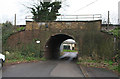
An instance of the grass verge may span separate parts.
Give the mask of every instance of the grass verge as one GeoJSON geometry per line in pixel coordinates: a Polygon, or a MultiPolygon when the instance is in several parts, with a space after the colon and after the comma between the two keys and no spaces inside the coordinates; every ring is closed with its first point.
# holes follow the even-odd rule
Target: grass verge
{"type": "Polygon", "coordinates": [[[41,61],[45,61],[47,60],[43,57],[38,57],[40,56],[35,57],[34,55],[27,55],[29,56],[25,55],[27,56],[21,54],[21,52],[13,52],[11,53],[7,52],[6,55],[6,60],[4,64],[5,65],[17,64],[22,63],[34,62],[41,61]]]}
{"type": "Polygon", "coordinates": [[[22,59],[16,59],[6,60],[4,64],[4,66],[17,64],[24,63],[36,62],[41,61],[46,61],[46,59],[44,57],[40,58],[26,57],[28,58],[22,59]]]}
{"type": "Polygon", "coordinates": [[[111,70],[116,73],[120,75],[120,64],[119,64],[116,62],[114,62],[110,60],[109,61],[101,60],[97,61],[99,60],[91,60],[87,59],[85,60],[81,60],[76,63],[79,64],[86,66],[87,67],[103,68],[109,70],[111,70]]]}

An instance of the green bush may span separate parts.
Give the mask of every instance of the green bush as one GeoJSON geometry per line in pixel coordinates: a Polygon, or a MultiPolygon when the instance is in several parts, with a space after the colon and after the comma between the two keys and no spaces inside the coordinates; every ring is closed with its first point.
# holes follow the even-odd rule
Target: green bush
{"type": "Polygon", "coordinates": [[[120,37],[120,28],[115,28],[116,29],[109,31],[115,36],[120,37]]]}
{"type": "Polygon", "coordinates": [[[16,60],[24,58],[24,56],[22,56],[20,52],[11,52],[10,54],[6,55],[6,60],[11,60],[12,59],[16,60]]]}
{"type": "Polygon", "coordinates": [[[20,27],[15,30],[20,31],[26,30],[25,29],[25,27],[20,27]]]}
{"type": "Polygon", "coordinates": [[[109,63],[108,61],[109,65],[113,65],[114,62],[110,60],[109,59],[109,63]]]}
{"type": "Polygon", "coordinates": [[[41,59],[42,61],[46,61],[46,58],[42,57],[41,59]]]}
{"type": "Polygon", "coordinates": [[[120,64],[119,62],[118,68],[118,72],[120,72],[120,64]]]}
{"type": "Polygon", "coordinates": [[[12,22],[8,22],[7,20],[7,22],[2,24],[2,38],[3,46],[5,46],[6,42],[6,41],[10,35],[14,33],[15,31],[14,32],[15,27],[10,23],[12,22]]]}
{"type": "Polygon", "coordinates": [[[24,47],[24,44],[20,50],[22,55],[30,57],[40,57],[40,59],[43,55],[43,52],[40,51],[40,44],[35,44],[37,43],[33,42],[32,43],[25,46],[24,47]]]}
{"type": "Polygon", "coordinates": [[[33,57],[26,57],[26,60],[29,61],[35,60],[35,58],[33,57]]]}

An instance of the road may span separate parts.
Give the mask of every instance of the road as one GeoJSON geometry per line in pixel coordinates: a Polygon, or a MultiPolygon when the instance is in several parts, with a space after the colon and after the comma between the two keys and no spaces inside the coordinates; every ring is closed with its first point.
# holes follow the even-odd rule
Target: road
{"type": "Polygon", "coordinates": [[[78,65],[77,66],[74,62],[66,61],[61,61],[50,60],[46,61],[42,61],[34,63],[28,63],[13,65],[4,67],[3,69],[3,73],[2,76],[5,77],[84,77],[84,76],[81,71],[78,65]]]}
{"type": "Polygon", "coordinates": [[[61,56],[60,57],[59,59],[62,59],[66,57],[69,57],[69,59],[67,60],[71,61],[75,58],[77,58],[78,53],[76,52],[63,52],[65,53],[61,56]]]}
{"type": "Polygon", "coordinates": [[[85,77],[118,77],[118,75],[114,73],[110,70],[108,70],[101,68],[88,67],[79,65],[83,68],[81,68],[83,73],[84,73],[85,77]]]}
{"type": "Polygon", "coordinates": [[[3,68],[2,72],[3,70],[2,76],[5,77],[71,77],[69,78],[75,77],[77,78],[82,77],[82,79],[85,77],[112,77],[110,78],[105,78],[108,79],[119,79],[117,78],[112,78],[115,77],[119,77],[111,71],[105,70],[106,69],[94,68],[87,67],[81,66],[80,68],[80,66],[75,64],[75,62],[67,60],[50,60],[46,61],[42,61],[30,63],[26,63],[13,65],[4,67],[3,68]]]}

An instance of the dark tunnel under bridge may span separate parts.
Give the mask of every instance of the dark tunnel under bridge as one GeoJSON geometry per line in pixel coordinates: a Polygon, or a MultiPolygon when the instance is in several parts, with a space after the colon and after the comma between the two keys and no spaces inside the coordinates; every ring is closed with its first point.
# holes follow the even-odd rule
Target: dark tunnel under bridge
{"type": "Polygon", "coordinates": [[[69,39],[73,39],[74,41],[73,37],[63,34],[56,34],[58,35],[51,36],[49,40],[47,42],[45,46],[45,47],[46,52],[45,50],[46,54],[45,52],[46,56],[45,54],[46,58],[51,59],[58,59],[60,55],[60,46],[65,40],[69,39]]]}

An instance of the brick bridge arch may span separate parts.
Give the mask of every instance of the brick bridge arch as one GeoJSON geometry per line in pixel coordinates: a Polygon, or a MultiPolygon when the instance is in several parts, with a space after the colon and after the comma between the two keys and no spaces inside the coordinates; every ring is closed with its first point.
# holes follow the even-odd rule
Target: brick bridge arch
{"type": "Polygon", "coordinates": [[[60,55],[60,47],[63,42],[68,39],[71,39],[75,40],[74,37],[66,34],[57,34],[55,35],[50,37],[45,46],[45,57],[49,59],[58,59],[60,55]]]}
{"type": "Polygon", "coordinates": [[[109,57],[113,55],[111,51],[112,48],[113,50],[113,43],[111,43],[113,39],[109,36],[105,34],[100,32],[101,26],[101,20],[97,20],[95,21],[64,21],[46,22],[38,22],[40,23],[32,22],[26,22],[26,30],[21,32],[16,33],[12,35],[8,38],[7,43],[8,48],[11,47],[9,48],[19,47],[24,44],[25,45],[29,44],[31,42],[35,39],[39,39],[41,41],[40,43],[40,47],[41,51],[45,51],[44,54],[46,58],[52,58],[50,57],[57,58],[59,57],[59,47],[62,42],[67,39],[74,39],[76,41],[78,50],[80,56],[88,55],[88,56],[95,53],[102,57],[107,56],[109,56],[109,57]],[[102,44],[106,44],[104,46],[108,47],[106,48],[108,49],[104,48],[102,44]],[[45,47],[49,46],[48,47],[48,48],[45,47]],[[107,51],[104,51],[105,50],[107,51]],[[55,53],[56,52],[58,53],[55,53]],[[109,52],[109,55],[108,54],[109,52]]]}

